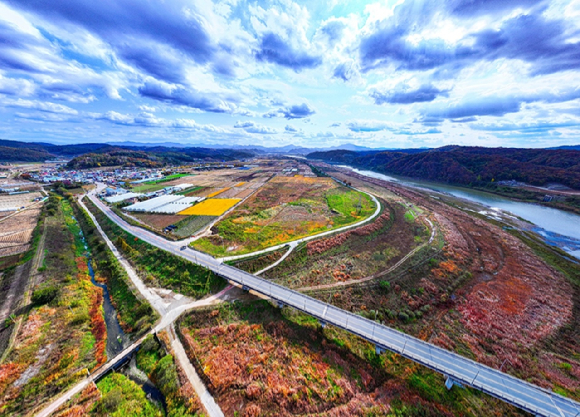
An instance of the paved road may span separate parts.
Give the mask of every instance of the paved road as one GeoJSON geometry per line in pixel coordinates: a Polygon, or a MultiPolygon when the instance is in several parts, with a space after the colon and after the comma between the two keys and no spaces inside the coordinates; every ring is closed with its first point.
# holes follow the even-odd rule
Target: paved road
{"type": "Polygon", "coordinates": [[[358,191],[369,196],[372,199],[376,206],[376,210],[371,216],[366,218],[361,221],[335,229],[311,235],[291,241],[257,251],[240,255],[218,258],[218,260],[224,262],[234,260],[241,259],[258,255],[281,249],[290,244],[298,245],[299,243],[321,238],[325,236],[337,234],[350,229],[356,228],[375,219],[381,213],[381,205],[378,199],[373,195],[367,192],[351,187],[353,190],[358,191]]]}
{"type": "Polygon", "coordinates": [[[225,264],[208,255],[190,249],[180,250],[179,243],[173,243],[140,228],[129,225],[102,203],[93,193],[89,198],[118,225],[144,241],[206,267],[224,278],[309,314],[323,322],[342,328],[375,344],[378,349],[390,350],[447,376],[456,382],[473,387],[536,415],[555,417],[578,417],[580,413],[580,404],[574,401],[451,352],[383,325],[353,314],[300,293],[270,282],[225,264]]]}
{"type": "Polygon", "coordinates": [[[282,257],[273,263],[258,271],[253,274],[257,276],[275,267],[284,261],[293,251],[298,245],[298,243],[296,242],[290,242],[290,243],[286,245],[288,246],[288,250],[284,253],[282,257]]]}
{"type": "MultiPolygon", "coordinates": [[[[161,319],[158,323],[148,334],[153,334],[173,325],[174,321],[186,311],[197,308],[214,304],[221,302],[221,298],[232,286],[227,287],[217,294],[201,300],[193,301],[185,297],[180,298],[178,302],[172,302],[168,303],[161,297],[145,285],[130,264],[121,255],[104,232],[92,214],[80,200],[80,204],[90,216],[101,235],[110,249],[125,269],[134,285],[139,292],[152,306],[159,314],[161,319]]],[[[94,372],[57,398],[35,415],[39,417],[48,417],[87,386],[100,378],[122,361],[140,345],[147,335],[145,335],[125,349],[94,372]]],[[[179,339],[173,336],[171,327],[170,332],[172,347],[176,353],[176,359],[185,372],[210,417],[224,417],[223,413],[196,373],[185,353],[184,349],[179,339]]]]}

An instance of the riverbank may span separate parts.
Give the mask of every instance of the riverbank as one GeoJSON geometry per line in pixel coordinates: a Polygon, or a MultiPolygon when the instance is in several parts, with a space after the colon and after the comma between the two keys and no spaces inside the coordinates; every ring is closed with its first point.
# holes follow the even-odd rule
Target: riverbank
{"type": "Polygon", "coordinates": [[[348,170],[344,172],[353,172],[367,178],[373,178],[392,183],[425,190],[452,196],[475,204],[473,210],[492,218],[500,214],[506,221],[511,213],[514,220],[520,219],[530,223],[528,227],[519,222],[518,226],[537,233],[543,237],[545,243],[560,248],[580,260],[580,216],[572,213],[531,203],[519,202],[494,194],[478,190],[438,183],[413,180],[405,178],[390,176],[373,171],[364,170],[344,165],[327,165],[333,169],[348,170]]]}

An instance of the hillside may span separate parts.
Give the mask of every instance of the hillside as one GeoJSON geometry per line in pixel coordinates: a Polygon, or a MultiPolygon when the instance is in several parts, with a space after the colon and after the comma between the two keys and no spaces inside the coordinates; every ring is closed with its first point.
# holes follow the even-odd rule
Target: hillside
{"type": "Polygon", "coordinates": [[[39,162],[55,158],[73,158],[68,165],[69,169],[90,168],[104,166],[114,166],[121,165],[145,167],[158,167],[170,164],[177,164],[194,162],[199,160],[224,161],[247,158],[254,156],[254,152],[247,150],[232,149],[186,148],[141,145],[137,146],[113,146],[109,144],[92,143],[68,145],[58,145],[36,142],[36,143],[7,140],[0,139],[0,162],[39,162]]]}
{"type": "Polygon", "coordinates": [[[46,160],[54,157],[54,155],[47,152],[43,150],[20,148],[3,146],[0,146],[0,162],[38,162],[46,160]]]}
{"type": "Polygon", "coordinates": [[[190,148],[184,149],[157,147],[144,149],[135,147],[133,148],[109,148],[95,152],[88,153],[75,157],[67,164],[67,168],[72,169],[83,169],[108,166],[128,166],[147,167],[152,168],[167,165],[176,165],[197,162],[202,160],[217,161],[228,161],[252,157],[254,155],[251,152],[222,149],[224,150],[218,150],[202,148],[190,148]]]}
{"type": "Polygon", "coordinates": [[[514,180],[537,186],[542,186],[552,183],[556,183],[580,190],[580,151],[571,150],[522,149],[449,146],[413,154],[409,154],[396,151],[361,153],[346,151],[316,152],[308,155],[308,159],[319,159],[328,162],[346,164],[391,174],[467,186],[484,186],[499,181],[514,180]]]}

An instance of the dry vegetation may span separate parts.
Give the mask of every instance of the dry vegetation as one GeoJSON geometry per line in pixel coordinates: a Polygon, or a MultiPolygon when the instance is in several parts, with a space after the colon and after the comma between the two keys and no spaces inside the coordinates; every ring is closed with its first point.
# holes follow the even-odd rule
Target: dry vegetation
{"type": "Polygon", "coordinates": [[[443,252],[420,251],[404,270],[388,275],[367,288],[349,288],[339,292],[327,291],[318,295],[322,299],[329,300],[342,307],[399,327],[410,333],[496,368],[504,363],[503,370],[529,381],[580,400],[580,358],[577,351],[578,329],[580,319],[579,304],[580,273],[577,266],[563,260],[550,249],[526,235],[515,231],[511,234],[500,227],[439,201],[426,197],[419,192],[378,180],[356,179],[356,174],[349,172],[350,179],[375,190],[377,186],[391,191],[433,213],[445,241],[443,252]]]}
{"type": "Polygon", "coordinates": [[[86,258],[81,255],[82,249],[78,236],[78,227],[71,217],[72,210],[65,200],[53,203],[56,210],[46,218],[46,253],[44,270],[34,289],[30,311],[24,309],[25,318],[12,350],[0,368],[0,410],[3,415],[26,415],[33,409],[86,375],[86,369],[93,369],[105,361],[106,328],[101,311],[102,290],[91,283],[87,268],[86,258]]]}
{"type": "Polygon", "coordinates": [[[22,211],[0,222],[0,257],[15,255],[24,252],[29,249],[32,233],[36,225],[41,211],[41,207],[22,211]]]}
{"type": "Polygon", "coordinates": [[[288,287],[298,288],[321,285],[331,285],[338,282],[358,280],[380,274],[394,265],[415,247],[427,241],[430,233],[418,219],[410,222],[404,219],[405,208],[398,204],[389,204],[383,201],[384,212],[371,223],[349,231],[312,241],[300,246],[280,265],[266,272],[263,276],[288,287]]]}
{"type": "Polygon", "coordinates": [[[138,213],[137,213],[131,213],[132,216],[138,219],[144,223],[160,231],[166,227],[170,225],[175,224],[182,220],[186,218],[185,216],[165,214],[138,213]]]}
{"type": "Polygon", "coordinates": [[[362,340],[331,328],[321,329],[317,322],[311,318],[287,309],[280,311],[264,301],[243,304],[223,305],[217,309],[195,312],[185,318],[179,326],[189,356],[206,382],[225,415],[264,416],[322,415],[327,416],[460,416],[521,415],[518,411],[494,399],[471,390],[446,390],[441,376],[390,353],[377,357],[372,346],[362,340]]]}

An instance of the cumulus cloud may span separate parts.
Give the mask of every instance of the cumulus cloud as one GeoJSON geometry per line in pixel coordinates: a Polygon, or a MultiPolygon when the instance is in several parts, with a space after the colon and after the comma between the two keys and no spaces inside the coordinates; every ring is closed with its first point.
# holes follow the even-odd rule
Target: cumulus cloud
{"type": "Polygon", "coordinates": [[[316,111],[306,103],[303,103],[299,105],[293,105],[289,107],[280,110],[281,114],[287,119],[294,119],[305,118],[310,116],[316,113],[316,111]]]}
{"type": "Polygon", "coordinates": [[[386,91],[381,91],[377,89],[371,90],[370,95],[374,100],[375,104],[408,104],[424,102],[430,102],[434,100],[439,96],[448,96],[448,91],[439,89],[430,84],[422,85],[415,89],[410,89],[408,85],[404,84],[392,90],[386,91]]]}
{"type": "Polygon", "coordinates": [[[259,50],[256,53],[256,58],[261,61],[266,61],[287,67],[299,73],[303,69],[318,67],[322,62],[321,57],[309,54],[305,51],[296,49],[291,46],[278,35],[274,33],[267,33],[262,37],[259,50]]]}
{"type": "Polygon", "coordinates": [[[353,121],[346,123],[347,128],[352,131],[361,133],[362,132],[376,132],[386,130],[392,130],[393,126],[392,124],[374,120],[356,120],[358,121],[353,121]]]}
{"type": "Polygon", "coordinates": [[[262,115],[263,118],[268,118],[283,117],[287,119],[295,119],[306,118],[311,116],[317,112],[310,105],[306,103],[301,104],[297,104],[275,110],[270,111],[263,114],[262,115]]]}
{"type": "Polygon", "coordinates": [[[185,106],[216,113],[231,113],[236,109],[236,105],[224,99],[220,99],[216,94],[203,93],[192,88],[188,88],[178,85],[174,85],[161,82],[154,80],[147,82],[138,89],[141,96],[146,97],[166,103],[185,106]]]}
{"type": "Polygon", "coordinates": [[[262,125],[249,121],[243,122],[239,121],[235,123],[234,128],[239,128],[249,133],[264,134],[273,134],[277,133],[277,130],[266,126],[262,125]]]}
{"type": "Polygon", "coordinates": [[[435,107],[429,108],[423,111],[423,119],[429,121],[435,121],[445,119],[452,119],[452,121],[463,122],[474,121],[476,116],[492,116],[499,117],[511,113],[515,113],[519,112],[524,104],[537,102],[554,103],[566,102],[580,98],[580,87],[575,89],[566,91],[546,91],[530,93],[524,93],[502,96],[485,96],[476,98],[467,99],[442,107],[435,107]]]}
{"type": "MultiPolygon", "coordinates": [[[[412,39],[417,26],[423,26],[426,20],[441,13],[434,2],[404,2],[396,7],[393,16],[378,23],[361,39],[359,47],[360,59],[364,70],[368,71],[374,68],[392,65],[399,69],[414,71],[426,71],[437,68],[446,67],[455,71],[482,60],[492,61],[502,58],[521,60],[531,65],[533,74],[544,74],[580,68],[580,57],[577,53],[580,43],[576,41],[570,41],[567,24],[561,19],[550,19],[542,15],[540,9],[530,14],[521,14],[504,21],[498,29],[486,29],[468,34],[452,45],[444,39],[435,37],[412,39]]],[[[490,2],[469,1],[457,2],[453,10],[462,15],[471,15],[493,10],[514,9],[521,5],[532,5],[537,2],[521,0],[513,2],[505,2],[499,7],[499,0],[490,2]]]]}

